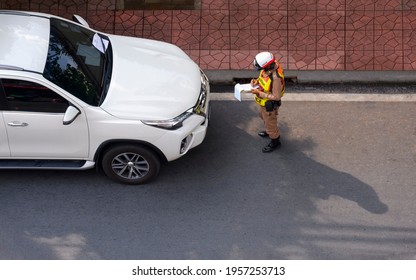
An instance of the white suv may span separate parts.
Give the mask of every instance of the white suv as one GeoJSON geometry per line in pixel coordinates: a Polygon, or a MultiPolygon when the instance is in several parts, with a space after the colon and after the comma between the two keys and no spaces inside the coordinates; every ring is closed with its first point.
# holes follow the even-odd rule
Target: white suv
{"type": "Polygon", "coordinates": [[[209,80],[196,64],[178,47],[164,42],[106,34],[91,29],[81,17],[75,16],[73,21],[42,13],[0,10],[0,169],[84,169],[100,167],[109,178],[128,184],[141,184],[157,176],[162,161],[172,161],[184,155],[190,149],[200,144],[205,137],[208,124],[209,100],[209,80]]]}

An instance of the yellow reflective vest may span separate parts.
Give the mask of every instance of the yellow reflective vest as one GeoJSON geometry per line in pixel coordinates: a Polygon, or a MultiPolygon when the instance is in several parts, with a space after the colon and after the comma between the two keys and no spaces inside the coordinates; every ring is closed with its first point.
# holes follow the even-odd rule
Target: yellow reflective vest
{"type": "MultiPolygon", "coordinates": [[[[266,93],[271,93],[272,82],[272,78],[268,77],[264,79],[262,73],[263,75],[264,70],[262,70],[259,75],[258,80],[258,82],[260,86],[262,91],[266,93]]],[[[281,85],[281,96],[285,95],[284,94],[284,73],[282,68],[280,64],[279,63],[277,71],[277,74],[280,79],[281,85]]],[[[270,99],[265,98],[261,98],[256,95],[255,96],[255,102],[261,106],[265,106],[265,103],[270,99]]]]}

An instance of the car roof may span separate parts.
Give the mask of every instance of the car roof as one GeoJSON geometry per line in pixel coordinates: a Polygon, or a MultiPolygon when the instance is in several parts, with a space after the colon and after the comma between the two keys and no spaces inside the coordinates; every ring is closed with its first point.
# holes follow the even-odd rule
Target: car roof
{"type": "Polygon", "coordinates": [[[38,13],[31,13],[25,12],[0,10],[0,69],[21,69],[26,71],[30,71],[42,73],[44,69],[48,51],[50,27],[49,18],[45,15],[38,13]]]}

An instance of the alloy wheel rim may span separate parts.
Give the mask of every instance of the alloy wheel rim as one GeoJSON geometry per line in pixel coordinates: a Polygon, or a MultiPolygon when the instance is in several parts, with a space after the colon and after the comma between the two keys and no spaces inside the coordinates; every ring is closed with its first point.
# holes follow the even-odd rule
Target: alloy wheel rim
{"type": "Polygon", "coordinates": [[[133,153],[122,153],[115,157],[112,162],[112,168],[115,173],[119,176],[126,179],[137,179],[142,178],[148,174],[150,168],[148,161],[143,157],[139,154],[133,153]]]}

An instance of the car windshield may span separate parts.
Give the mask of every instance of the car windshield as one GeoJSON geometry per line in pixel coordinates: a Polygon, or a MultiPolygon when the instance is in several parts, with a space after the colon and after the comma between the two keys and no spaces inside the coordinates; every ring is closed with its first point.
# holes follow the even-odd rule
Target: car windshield
{"type": "Polygon", "coordinates": [[[43,76],[78,98],[87,103],[94,106],[99,106],[102,102],[105,96],[111,74],[110,58],[111,54],[111,47],[108,38],[76,24],[52,18],[50,21],[50,38],[47,59],[43,76]]]}

